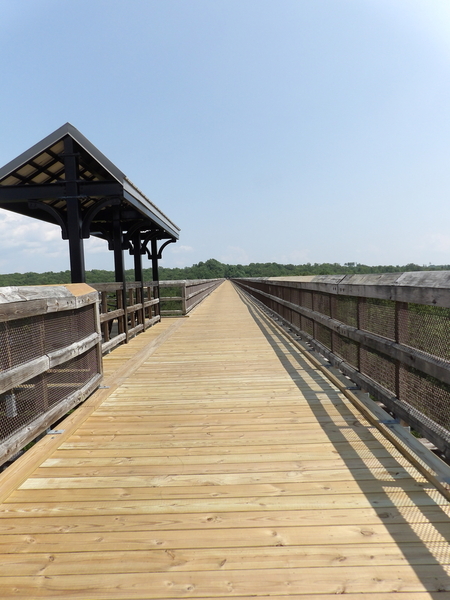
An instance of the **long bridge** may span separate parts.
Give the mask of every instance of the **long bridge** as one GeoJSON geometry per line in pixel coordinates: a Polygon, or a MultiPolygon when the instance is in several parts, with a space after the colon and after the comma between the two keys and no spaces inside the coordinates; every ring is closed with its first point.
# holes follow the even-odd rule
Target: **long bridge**
{"type": "MultiPolygon", "coordinates": [[[[5,599],[151,600],[250,598],[330,600],[340,594],[356,600],[422,600],[450,598],[450,469],[447,462],[450,457],[450,276],[448,272],[171,282],[124,282],[122,253],[127,247],[140,256],[151,243],[150,257],[157,274],[158,240],[174,241],[177,229],[152,205],[153,213],[126,179],[113,188],[115,197],[90,200],[93,188],[107,194],[113,182],[87,159],[87,151],[104,160],[85,143],[82,149],[84,183],[73,179],[68,186],[84,186],[78,227],[109,240],[116,259],[116,283],[91,287],[81,282],[84,268],[80,231],[72,236],[73,284],[44,287],[0,288],[0,454],[6,467],[0,476],[0,597],[5,599]]],[[[24,201],[27,186],[39,197],[38,179],[63,170],[55,135],[46,142],[24,156],[26,170],[18,160],[0,174],[0,201],[8,196],[19,211],[36,210],[35,201],[49,204],[41,213],[68,225],[73,196],[62,196],[62,180],[46,182],[40,199],[24,201]],[[49,168],[32,157],[52,145],[49,168]],[[49,200],[56,183],[58,200],[49,200]]],[[[141,263],[136,258],[135,273],[142,274],[141,263]]]]}
{"type": "MultiPolygon", "coordinates": [[[[340,593],[359,599],[385,600],[392,597],[413,600],[450,597],[449,508],[446,493],[426,477],[427,456],[404,434],[395,445],[373,421],[381,421],[375,407],[364,415],[344,394],[352,394],[336,380],[330,382],[321,363],[286,334],[230,282],[224,282],[186,317],[166,319],[104,356],[103,386],[1,475],[0,519],[0,586],[2,598],[150,599],[250,597],[329,599],[340,593]]],[[[430,452],[428,467],[440,476],[447,470],[430,452]]]]}

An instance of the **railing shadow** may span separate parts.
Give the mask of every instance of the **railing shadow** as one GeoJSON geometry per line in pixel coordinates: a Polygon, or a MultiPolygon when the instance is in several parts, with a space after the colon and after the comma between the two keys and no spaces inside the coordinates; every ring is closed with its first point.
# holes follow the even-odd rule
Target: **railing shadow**
{"type": "MultiPolygon", "coordinates": [[[[317,422],[343,460],[349,470],[362,469],[367,470],[367,478],[355,481],[402,553],[407,563],[412,569],[431,598],[440,599],[444,597],[442,593],[450,591],[450,546],[448,542],[450,530],[450,517],[440,504],[431,495],[426,493],[426,489],[434,489],[432,485],[426,483],[413,492],[405,488],[404,482],[408,479],[378,479],[363,459],[364,455],[374,456],[380,467],[392,472],[392,461],[395,460],[395,472],[397,476],[407,472],[404,466],[396,458],[383,456],[385,447],[370,429],[352,424],[353,414],[344,402],[338,402],[333,405],[344,421],[345,425],[336,424],[332,427],[325,427],[317,417],[317,422]],[[400,524],[409,527],[408,535],[401,531],[400,524]],[[400,502],[400,495],[407,499],[400,502]],[[432,574],[428,571],[434,566],[432,574]]],[[[276,327],[267,322],[243,293],[239,293],[250,314],[269,343],[276,352],[278,358],[286,371],[299,388],[299,368],[315,380],[322,392],[339,393],[333,385],[325,380],[322,375],[316,377],[317,370],[307,361],[302,353],[294,349],[276,327]],[[287,350],[291,359],[295,359],[296,367],[289,361],[286,355],[280,352],[280,348],[287,350]]],[[[306,396],[300,391],[315,417],[323,413],[323,407],[320,403],[319,393],[312,390],[306,396]]],[[[365,534],[370,538],[370,526],[364,525],[365,534]]],[[[399,579],[399,586],[397,592],[403,591],[399,579]]],[[[436,490],[435,498],[442,498],[436,490]]]]}

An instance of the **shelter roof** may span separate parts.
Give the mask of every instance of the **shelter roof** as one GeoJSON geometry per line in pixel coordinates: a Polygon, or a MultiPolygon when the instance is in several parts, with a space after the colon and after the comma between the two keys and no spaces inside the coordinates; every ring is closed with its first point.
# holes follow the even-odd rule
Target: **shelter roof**
{"type": "Polygon", "coordinates": [[[64,140],[68,135],[73,141],[73,151],[77,158],[78,167],[76,178],[79,200],[84,214],[92,207],[102,205],[100,209],[91,210],[95,216],[89,222],[85,237],[91,235],[106,237],[102,231],[102,224],[109,223],[112,218],[112,203],[108,200],[114,199],[116,204],[120,200],[121,214],[124,230],[157,231],[160,239],[166,238],[175,240],[179,238],[179,227],[166,215],[141,191],[116,166],[69,122],[62,126],[0,169],[0,207],[48,222],[62,224],[56,216],[64,215],[67,197],[64,140]]]}

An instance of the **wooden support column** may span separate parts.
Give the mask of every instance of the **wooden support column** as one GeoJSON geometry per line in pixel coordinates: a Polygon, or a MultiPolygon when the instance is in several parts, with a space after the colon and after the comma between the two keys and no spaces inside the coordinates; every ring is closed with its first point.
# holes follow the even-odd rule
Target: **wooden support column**
{"type": "Polygon", "coordinates": [[[85,270],[84,247],[81,229],[82,225],[82,219],[77,180],[78,164],[77,157],[74,152],[73,139],[69,136],[64,137],[64,156],[65,178],[67,217],[67,231],[69,242],[69,248],[71,275],[71,279],[72,283],[85,283],[85,270]]]}
{"type": "Polygon", "coordinates": [[[136,299],[138,303],[142,303],[142,308],[139,312],[140,316],[140,323],[143,324],[145,330],[145,308],[144,306],[145,298],[143,282],[142,257],[141,246],[140,231],[138,231],[133,234],[132,243],[134,255],[134,275],[135,281],[140,283],[140,287],[136,288],[139,292],[140,297],[136,299]]]}
{"type": "Polygon", "coordinates": [[[159,282],[158,258],[157,240],[158,239],[152,239],[151,242],[151,246],[152,268],[152,281],[159,282]]]}
{"type": "Polygon", "coordinates": [[[140,236],[140,232],[138,231],[133,235],[132,242],[134,254],[134,265],[135,281],[143,282],[142,262],[141,243],[140,236]]]}
{"type": "Polygon", "coordinates": [[[113,220],[113,238],[114,254],[115,276],[116,282],[122,282],[123,286],[121,297],[122,301],[122,307],[124,311],[123,322],[123,331],[126,335],[126,342],[128,342],[128,326],[127,303],[127,294],[125,276],[125,270],[123,246],[123,235],[120,217],[120,206],[114,207],[113,220]]]}
{"type": "MultiPolygon", "coordinates": [[[[396,301],[395,304],[395,339],[396,343],[400,344],[405,343],[405,336],[404,332],[402,332],[402,324],[401,322],[402,312],[406,317],[408,314],[408,303],[396,301]]],[[[396,395],[399,400],[403,400],[403,394],[401,376],[401,370],[400,361],[397,360],[395,363],[395,391],[396,395]]],[[[406,342],[407,344],[409,340],[408,339],[406,342]]],[[[403,327],[405,327],[404,323],[403,327]]]]}

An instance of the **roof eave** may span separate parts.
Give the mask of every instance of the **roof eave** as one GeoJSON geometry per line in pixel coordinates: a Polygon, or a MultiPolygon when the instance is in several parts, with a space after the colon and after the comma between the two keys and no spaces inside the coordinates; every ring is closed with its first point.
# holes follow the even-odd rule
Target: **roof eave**
{"type": "Polygon", "coordinates": [[[66,136],[69,135],[82,147],[98,161],[111,175],[115,179],[121,183],[123,182],[125,175],[97,148],[80,132],[71,124],[68,122],[50,134],[5,165],[0,168],[0,180],[14,172],[36,156],[44,151],[66,136]]]}
{"type": "Polygon", "coordinates": [[[141,194],[134,189],[133,186],[126,181],[124,181],[123,194],[124,199],[126,200],[141,212],[175,239],[179,240],[179,228],[169,220],[154,205],[150,205],[149,201],[141,194]]]}

